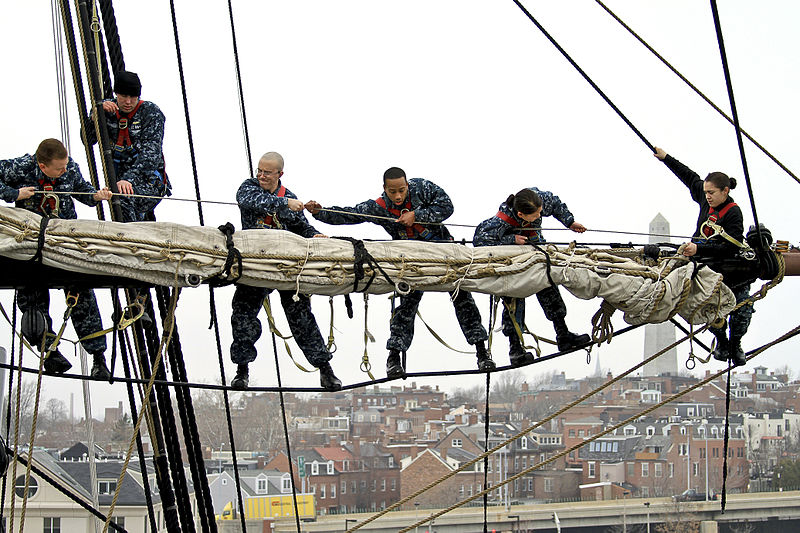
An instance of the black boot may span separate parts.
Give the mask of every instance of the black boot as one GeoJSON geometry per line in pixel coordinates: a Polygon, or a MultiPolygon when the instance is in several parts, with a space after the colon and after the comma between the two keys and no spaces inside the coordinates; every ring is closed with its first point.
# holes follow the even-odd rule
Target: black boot
{"type": "Polygon", "coordinates": [[[744,366],[747,361],[746,356],[741,346],[741,337],[736,336],[732,336],[729,343],[728,352],[730,358],[734,366],[744,366]]]}
{"type": "Polygon", "coordinates": [[[516,334],[512,334],[509,338],[509,342],[510,348],[509,353],[511,365],[515,367],[524,365],[525,364],[533,362],[535,359],[532,353],[526,351],[519,338],[516,334]]]}
{"type": "Polygon", "coordinates": [[[105,358],[103,353],[98,353],[93,355],[93,365],[90,374],[91,377],[104,380],[108,380],[111,375],[109,370],[106,364],[105,358]]]}
{"type": "Polygon", "coordinates": [[[342,389],[342,383],[334,374],[331,365],[327,363],[319,367],[320,377],[320,386],[327,391],[337,391],[342,389]]]}
{"type": "Polygon", "coordinates": [[[478,369],[482,371],[490,371],[495,370],[496,366],[487,351],[484,343],[485,342],[481,341],[476,344],[476,352],[478,369]]]}
{"type": "Polygon", "coordinates": [[[403,377],[405,374],[405,370],[402,365],[401,357],[399,351],[395,349],[390,349],[386,364],[386,374],[388,378],[392,378],[403,377]]]}
{"type": "Polygon", "coordinates": [[[587,334],[577,334],[570,332],[563,317],[552,320],[556,334],[556,339],[558,350],[562,352],[573,350],[589,344],[592,338],[587,334]]]}
{"type": "Polygon", "coordinates": [[[57,350],[53,350],[44,361],[43,366],[44,370],[53,374],[63,374],[71,368],[71,363],[57,350]]]}
{"type": "Polygon", "coordinates": [[[248,387],[249,383],[249,371],[248,364],[239,364],[237,367],[237,371],[235,376],[231,382],[231,388],[237,390],[244,390],[248,387]]]}
{"type": "Polygon", "coordinates": [[[716,340],[716,344],[712,354],[713,358],[720,361],[727,361],[729,356],[729,342],[725,331],[721,331],[713,330],[712,332],[714,335],[716,340]]]}

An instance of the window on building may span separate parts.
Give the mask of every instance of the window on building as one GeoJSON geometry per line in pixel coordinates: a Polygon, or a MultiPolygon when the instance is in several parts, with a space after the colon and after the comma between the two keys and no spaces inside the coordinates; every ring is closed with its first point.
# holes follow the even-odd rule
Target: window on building
{"type": "Polygon", "coordinates": [[[318,475],[319,473],[319,464],[315,461],[313,461],[311,467],[311,474],[314,475],[318,475]]]}
{"type": "Polygon", "coordinates": [[[674,476],[674,463],[670,463],[672,462],[668,463],[668,476],[669,478],[673,478],[674,476]]]}
{"type": "Polygon", "coordinates": [[[389,456],[388,459],[388,466],[389,468],[393,468],[394,466],[394,458],[393,456],[389,456]]]}
{"type": "Polygon", "coordinates": [[[703,459],[706,457],[706,452],[705,448],[700,447],[700,458],[703,459]]]}
{"type": "Polygon", "coordinates": [[[386,479],[382,479],[381,482],[381,491],[384,492],[386,491],[386,479]]]}
{"type": "Polygon", "coordinates": [[[533,490],[533,480],[532,478],[528,478],[527,483],[527,488],[528,492],[532,492],[533,490]]]}
{"type": "Polygon", "coordinates": [[[699,463],[696,462],[692,463],[692,474],[693,476],[697,476],[699,471],[698,464],[699,463]]]}
{"type": "Polygon", "coordinates": [[[682,456],[683,456],[687,455],[688,447],[685,443],[681,443],[680,445],[679,443],[679,455],[682,456]]]}
{"type": "Polygon", "coordinates": [[[327,464],[327,474],[331,475],[334,474],[334,465],[333,461],[329,461],[327,464]]]}
{"type": "Polygon", "coordinates": [[[321,499],[325,499],[326,497],[326,485],[323,483],[322,482],[319,486],[319,498],[321,499]]]}
{"type": "MultiPolygon", "coordinates": [[[[125,517],[114,517],[112,520],[115,524],[124,529],[125,527],[125,517]]],[[[109,528],[110,531],[114,531],[113,528],[109,528]]]]}
{"type": "Polygon", "coordinates": [[[515,454],[514,461],[514,470],[515,472],[519,470],[519,456],[516,456],[515,454]]]}
{"type": "Polygon", "coordinates": [[[574,429],[570,429],[568,433],[568,436],[571,437],[575,437],[575,431],[574,429]]]}
{"type": "Polygon", "coordinates": [[[594,478],[595,476],[595,472],[596,464],[594,461],[590,461],[589,463],[588,461],[588,477],[590,478],[594,478]]]}
{"type": "Polygon", "coordinates": [[[330,498],[335,499],[336,497],[336,485],[335,483],[331,483],[330,486],[330,498]]]}
{"type": "Polygon", "coordinates": [[[687,411],[687,415],[691,417],[694,416],[695,412],[695,411],[694,407],[689,407],[687,411]]]}
{"type": "Polygon", "coordinates": [[[107,495],[112,494],[116,491],[117,485],[117,480],[109,481],[111,480],[103,480],[98,482],[98,493],[107,495]]]}
{"type": "Polygon", "coordinates": [[[341,484],[340,492],[342,495],[346,494],[347,488],[347,483],[346,481],[342,481],[341,484]]]}
{"type": "Polygon", "coordinates": [[[654,476],[658,478],[662,477],[663,475],[663,464],[661,463],[654,463],[654,476]]]}
{"type": "Polygon", "coordinates": [[[585,435],[585,431],[582,429],[581,428],[578,432],[578,437],[584,437],[585,435]]]}
{"type": "Polygon", "coordinates": [[[377,485],[377,480],[373,479],[372,481],[371,479],[371,491],[374,492],[376,491],[377,485]]]}
{"type": "Polygon", "coordinates": [[[391,482],[391,491],[395,491],[396,489],[396,479],[392,479],[391,482]]]}
{"type": "Polygon", "coordinates": [[[61,525],[60,518],[56,517],[44,517],[43,522],[43,533],[61,533],[61,525]]]}
{"type": "Polygon", "coordinates": [[[686,427],[682,426],[681,426],[680,430],[680,434],[682,435],[686,435],[686,427]]]}
{"type": "Polygon", "coordinates": [[[528,447],[528,442],[527,437],[523,437],[520,439],[521,445],[519,446],[523,449],[527,449],[528,447]]]}
{"type": "Polygon", "coordinates": [[[649,475],[649,463],[645,462],[644,461],[641,465],[641,476],[644,477],[648,477],[649,475]]]}
{"type": "Polygon", "coordinates": [[[627,463],[627,476],[628,478],[632,478],[635,474],[635,463],[627,463]]]}
{"type": "Polygon", "coordinates": [[[523,456],[522,459],[522,468],[523,470],[527,468],[527,456],[523,456]]]}
{"type": "Polygon", "coordinates": [[[462,483],[460,486],[459,492],[459,496],[463,497],[465,493],[465,487],[462,483]]]}
{"type": "Polygon", "coordinates": [[[452,438],[451,446],[454,447],[462,447],[462,439],[458,438],[454,438],[453,440],[452,438]]]}
{"type": "Polygon", "coordinates": [[[262,494],[267,492],[267,480],[264,478],[257,480],[257,485],[256,489],[257,493],[258,493],[262,494]]]}
{"type": "Polygon", "coordinates": [[[356,481],[352,481],[351,484],[351,492],[355,494],[357,491],[357,483],[356,481]]]}
{"type": "Polygon", "coordinates": [[[544,478],[544,492],[548,493],[552,493],[553,491],[553,482],[552,478],[544,478]]]}
{"type": "Polygon", "coordinates": [[[643,486],[645,487],[641,487],[641,495],[644,499],[645,498],[649,497],[649,487],[643,486]]]}
{"type": "MultiPolygon", "coordinates": [[[[18,497],[23,498],[25,494],[25,476],[21,475],[16,478],[15,485],[15,492],[18,497]]],[[[38,483],[35,477],[31,476],[29,480],[27,496],[29,498],[33,497],[37,493],[38,487],[38,483]]]]}
{"type": "Polygon", "coordinates": [[[360,491],[362,492],[366,492],[366,480],[361,480],[360,483],[360,491]]]}
{"type": "Polygon", "coordinates": [[[719,457],[719,448],[715,447],[711,449],[712,454],[711,452],[712,457],[717,458],[719,457]]]}
{"type": "Polygon", "coordinates": [[[646,435],[649,436],[653,436],[655,433],[655,428],[652,426],[648,426],[646,429],[646,435]]]}

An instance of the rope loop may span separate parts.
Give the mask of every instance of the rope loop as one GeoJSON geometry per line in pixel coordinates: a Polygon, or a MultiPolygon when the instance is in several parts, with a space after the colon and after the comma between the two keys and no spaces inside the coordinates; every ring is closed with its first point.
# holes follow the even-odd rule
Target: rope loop
{"type": "Polygon", "coordinates": [[[237,282],[241,277],[243,270],[241,252],[235,247],[233,237],[236,228],[229,221],[225,224],[217,227],[224,234],[226,241],[227,255],[226,260],[221,271],[209,280],[209,284],[213,287],[219,287],[229,285],[237,282]]]}

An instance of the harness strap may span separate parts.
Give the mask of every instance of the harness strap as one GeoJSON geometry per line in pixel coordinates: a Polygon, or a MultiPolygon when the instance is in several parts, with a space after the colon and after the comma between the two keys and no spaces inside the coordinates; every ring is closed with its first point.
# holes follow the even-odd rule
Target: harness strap
{"type": "Polygon", "coordinates": [[[42,255],[45,242],[45,236],[46,228],[49,222],[50,217],[46,215],[41,218],[38,238],[37,243],[37,249],[34,255],[29,261],[35,262],[42,263],[43,256],[42,255]]]}
{"type": "MultiPolygon", "coordinates": [[[[505,212],[499,211],[495,216],[499,218],[513,227],[520,227],[524,228],[528,226],[526,221],[524,225],[514,218],[509,216],[505,212]]],[[[540,234],[538,229],[528,228],[530,229],[524,229],[519,232],[520,234],[529,238],[536,237],[538,238],[540,234]]]]}
{"type": "Polygon", "coordinates": [[[218,287],[228,285],[236,282],[240,279],[243,270],[242,265],[242,257],[241,252],[234,246],[233,235],[236,228],[228,221],[226,224],[218,226],[218,229],[225,235],[228,254],[222,270],[209,280],[210,286],[218,287]],[[236,264],[234,268],[234,261],[236,264]]]}
{"type": "Polygon", "coordinates": [[[118,150],[132,146],[132,142],[130,137],[129,128],[130,123],[134,115],[135,115],[142,103],[142,100],[140,99],[134,109],[128,113],[120,113],[119,109],[114,113],[118,121],[118,127],[119,129],[115,147],[118,150]]]}
{"type": "MultiPolygon", "coordinates": [[[[282,226],[277,218],[276,213],[272,213],[266,215],[258,221],[262,226],[271,228],[282,229],[282,226]]],[[[281,197],[285,197],[286,189],[282,184],[274,195],[281,197]]]]}
{"type": "MultiPolygon", "coordinates": [[[[380,197],[375,200],[378,205],[399,218],[402,214],[409,211],[413,211],[413,207],[409,199],[407,199],[402,209],[398,209],[393,206],[389,207],[383,197],[380,197]]],[[[427,240],[429,237],[430,231],[420,224],[416,223],[411,226],[406,226],[405,228],[406,234],[408,239],[414,239],[415,237],[414,231],[423,239],[427,240]]]]}

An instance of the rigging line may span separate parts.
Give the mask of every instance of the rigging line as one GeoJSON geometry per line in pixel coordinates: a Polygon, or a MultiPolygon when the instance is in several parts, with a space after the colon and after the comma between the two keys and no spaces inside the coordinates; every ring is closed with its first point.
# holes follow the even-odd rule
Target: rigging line
{"type": "Polygon", "coordinates": [[[51,16],[56,77],[56,82],[60,124],[62,140],[68,152],[71,150],[69,136],[69,127],[67,111],[63,48],[63,33],[59,13],[58,0],[51,0],[51,16]]]}
{"type": "MultiPolygon", "coordinates": [[[[294,473],[294,469],[291,452],[291,447],[287,421],[283,391],[281,390],[279,394],[283,426],[287,452],[287,460],[291,483],[294,512],[297,533],[301,532],[300,522],[298,509],[296,487],[294,473]]],[[[273,329],[271,336],[272,340],[278,386],[281,387],[282,384],[277,347],[276,335],[273,329]]]]}
{"type": "MultiPolygon", "coordinates": [[[[176,387],[238,392],[227,385],[223,385],[194,382],[185,382],[170,380],[163,380],[155,379],[154,384],[176,387]]],[[[406,373],[406,377],[447,377],[465,375],[479,375],[487,371],[477,369],[472,369],[426,372],[418,372],[406,373]]],[[[252,386],[247,388],[247,392],[330,392],[319,387],[264,387],[252,386]]],[[[536,358],[533,362],[518,366],[507,365],[497,367],[493,372],[499,372],[507,370],[518,369],[567,355],[579,351],[585,348],[578,348],[565,352],[557,352],[536,358]]],[[[375,380],[365,381],[343,386],[341,390],[348,390],[361,388],[365,386],[394,381],[404,378],[379,378],[375,380]]],[[[129,383],[139,385],[147,385],[150,380],[137,378],[125,378],[114,376],[113,382],[129,383]]],[[[62,379],[99,381],[89,376],[70,374],[50,375],[62,379]]],[[[641,327],[643,325],[632,325],[615,332],[615,337],[641,327]]],[[[21,371],[25,373],[36,373],[37,369],[21,367],[21,371]]],[[[0,368],[9,368],[9,364],[0,364],[0,368]]]]}
{"type": "Polygon", "coordinates": [[[242,121],[242,127],[246,153],[246,166],[252,178],[252,156],[247,121],[241,73],[239,59],[237,41],[235,31],[235,25],[232,4],[231,0],[228,0],[228,6],[230,22],[232,43],[237,84],[238,94],[238,101],[240,109],[240,114],[242,121]]]}
{"type": "MultiPolygon", "coordinates": [[[[226,379],[221,342],[214,290],[211,287],[209,301],[211,312],[211,322],[210,327],[213,326],[215,337],[218,359],[220,370],[220,376],[227,427],[232,459],[234,479],[236,487],[237,501],[239,510],[244,510],[241,485],[232,421],[228,392],[232,389],[226,383],[226,379]]],[[[246,531],[246,524],[243,512],[239,512],[242,531],[246,531]]]]}
{"type": "Polygon", "coordinates": [[[716,0],[711,0],[711,5],[714,22],[725,78],[727,90],[731,107],[737,141],[741,158],[745,180],[753,214],[755,228],[760,243],[762,238],[756,208],[743,142],[739,120],[733,91],[732,82],[725,50],[721,26],[716,0]]]}
{"type": "Polygon", "coordinates": [[[519,0],[512,0],[529,19],[557,49],[567,60],[595,90],[651,151],[656,152],[653,146],[636,127],[585,72],[555,40],[522,4],[519,0]]]}
{"type": "MultiPolygon", "coordinates": [[[[486,372],[485,401],[484,441],[484,454],[488,451],[490,421],[489,416],[490,377],[491,373],[486,372]]],[[[488,491],[483,497],[484,525],[484,533],[488,533],[488,491]]],[[[488,466],[489,456],[485,455],[483,460],[484,474],[484,488],[488,488],[488,466]]]]}
{"type": "MultiPolygon", "coordinates": [[[[0,445],[6,446],[9,441],[11,418],[11,407],[13,400],[13,383],[15,360],[15,352],[17,309],[17,291],[14,291],[12,303],[13,308],[12,315],[12,329],[10,349],[10,368],[8,374],[8,397],[6,403],[6,407],[5,442],[0,438],[0,445]]],[[[4,475],[2,481],[2,486],[0,489],[0,523],[5,523],[4,514],[5,508],[8,477],[4,475]]]]}
{"type": "Polygon", "coordinates": [[[187,131],[187,137],[196,195],[199,220],[200,225],[204,227],[204,216],[202,208],[200,189],[192,129],[188,104],[188,100],[183,66],[181,49],[174,3],[174,0],[170,0],[170,7],[178,67],[187,131]]]}
{"type": "MultiPolygon", "coordinates": [[[[731,124],[734,124],[733,120],[720,108],[693,84],[661,55],[612,11],[600,0],[595,0],[601,7],[625,29],[636,39],[652,53],[667,67],[687,85],[710,106],[731,124]]],[[[800,179],[788,168],[747,132],[743,128],[740,132],[777,165],[797,182],[800,183],[800,179]]]]}
{"type": "MultiPolygon", "coordinates": [[[[423,493],[476,463],[485,457],[496,452],[511,442],[554,419],[570,409],[578,405],[595,394],[609,387],[642,367],[668,351],[708,328],[708,324],[690,335],[684,337],[665,347],[636,365],[591,391],[578,398],[540,421],[522,430],[500,443],[490,450],[469,461],[464,463],[444,476],[410,495],[402,499],[357,525],[349,531],[353,531],[389,512],[423,493]]],[[[472,499],[477,498],[483,494],[476,494],[472,499]]]]}
{"type": "MultiPolygon", "coordinates": [[[[652,412],[674,401],[724,375],[730,369],[726,368],[710,375],[701,381],[665,399],[610,427],[591,436],[567,449],[556,454],[548,459],[521,471],[513,476],[501,481],[499,485],[503,486],[550,463],[598,439],[635,421],[639,418],[652,412]]],[[[419,522],[399,531],[403,533],[409,531],[416,526],[422,525],[429,520],[437,518],[450,511],[462,506],[492,489],[486,489],[472,497],[457,503],[432,515],[419,522]]],[[[755,350],[749,352],[748,361],[767,349],[800,333],[800,326],[797,327],[771,342],[755,350]]],[[[374,518],[370,518],[350,530],[353,531],[374,518]]]]}

